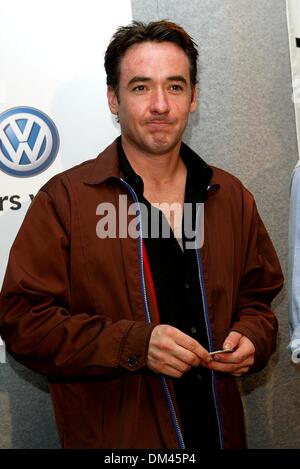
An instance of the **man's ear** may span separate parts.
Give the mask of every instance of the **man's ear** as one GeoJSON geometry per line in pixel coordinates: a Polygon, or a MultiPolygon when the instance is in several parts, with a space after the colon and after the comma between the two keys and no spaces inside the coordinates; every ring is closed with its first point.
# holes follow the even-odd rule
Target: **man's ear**
{"type": "Polygon", "coordinates": [[[112,114],[117,115],[118,113],[118,111],[119,105],[117,96],[115,92],[111,86],[108,86],[107,89],[107,95],[108,103],[110,110],[112,114]]]}
{"type": "Polygon", "coordinates": [[[198,97],[197,85],[195,85],[193,89],[191,103],[190,107],[190,111],[191,113],[196,111],[197,107],[197,95],[198,97]]]}

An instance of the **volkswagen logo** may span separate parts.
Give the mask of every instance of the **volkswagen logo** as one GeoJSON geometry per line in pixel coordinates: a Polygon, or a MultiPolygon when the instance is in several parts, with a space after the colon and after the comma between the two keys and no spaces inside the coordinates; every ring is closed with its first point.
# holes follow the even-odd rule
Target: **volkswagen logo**
{"type": "Polygon", "coordinates": [[[44,113],[37,109],[29,107],[14,107],[0,114],[0,169],[10,175],[18,177],[26,177],[33,176],[42,172],[50,166],[56,157],[59,147],[59,137],[57,129],[53,121],[44,113]]]}

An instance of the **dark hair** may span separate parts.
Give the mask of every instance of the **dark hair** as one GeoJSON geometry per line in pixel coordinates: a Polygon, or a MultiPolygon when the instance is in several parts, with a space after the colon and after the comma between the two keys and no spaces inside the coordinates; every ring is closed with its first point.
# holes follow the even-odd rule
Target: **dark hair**
{"type": "Polygon", "coordinates": [[[104,64],[107,76],[106,83],[113,88],[118,97],[119,80],[120,76],[120,64],[121,60],[128,48],[135,44],[149,41],[160,42],[168,41],[177,44],[186,54],[190,63],[190,73],[191,87],[193,88],[197,81],[197,62],[198,56],[197,45],[184,29],[180,26],[172,22],[163,20],[148,23],[147,24],[138,21],[134,21],[127,26],[119,27],[113,36],[106,51],[104,64]]]}

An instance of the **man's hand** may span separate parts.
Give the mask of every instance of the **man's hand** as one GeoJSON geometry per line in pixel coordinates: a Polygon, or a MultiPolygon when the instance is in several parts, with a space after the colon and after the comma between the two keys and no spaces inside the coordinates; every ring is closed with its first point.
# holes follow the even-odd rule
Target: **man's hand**
{"type": "Polygon", "coordinates": [[[147,365],[153,372],[160,373],[173,377],[180,377],[186,372],[190,370],[192,366],[197,367],[200,365],[206,366],[213,360],[207,350],[202,347],[196,340],[182,332],[178,329],[169,325],[158,325],[153,330],[150,339],[148,351],[148,358],[147,365]]]}
{"type": "Polygon", "coordinates": [[[229,348],[233,348],[235,352],[221,354],[214,356],[212,361],[207,367],[216,371],[225,372],[229,373],[234,376],[238,377],[248,372],[250,367],[254,362],[255,348],[253,343],[245,336],[237,332],[232,331],[225,340],[223,345],[223,349],[229,348]]]}

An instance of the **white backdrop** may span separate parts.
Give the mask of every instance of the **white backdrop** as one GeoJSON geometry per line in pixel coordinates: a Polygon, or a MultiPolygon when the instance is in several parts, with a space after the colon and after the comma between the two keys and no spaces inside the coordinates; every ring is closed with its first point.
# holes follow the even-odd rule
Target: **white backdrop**
{"type": "Polygon", "coordinates": [[[300,158],[300,0],[287,0],[287,14],[289,34],[290,53],[291,61],[292,74],[293,86],[293,99],[295,106],[297,133],[299,156],[300,158]]]}
{"type": "MultiPolygon", "coordinates": [[[[10,247],[32,198],[39,188],[54,174],[95,156],[118,135],[119,131],[109,112],[106,100],[105,74],[103,65],[104,53],[110,38],[118,26],[129,23],[132,18],[130,0],[109,0],[109,9],[103,1],[95,0],[25,0],[0,0],[0,277],[1,286],[10,247]]],[[[3,344],[0,337],[0,362],[4,360],[3,344]]]]}

